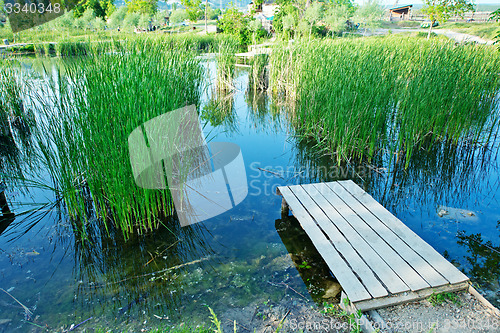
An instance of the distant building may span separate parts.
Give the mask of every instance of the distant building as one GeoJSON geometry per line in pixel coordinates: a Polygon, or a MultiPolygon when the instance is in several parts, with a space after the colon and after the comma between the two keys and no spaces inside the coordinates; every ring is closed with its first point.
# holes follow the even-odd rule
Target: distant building
{"type": "Polygon", "coordinates": [[[395,21],[410,20],[412,16],[412,9],[413,5],[404,5],[406,6],[402,6],[391,8],[389,10],[389,20],[391,21],[395,21]]]}
{"type": "Polygon", "coordinates": [[[252,0],[247,7],[249,13],[255,12],[253,17],[261,21],[263,28],[267,30],[267,31],[271,31],[275,12],[279,5],[276,4],[274,0],[264,0],[263,4],[255,5],[252,0]]]}

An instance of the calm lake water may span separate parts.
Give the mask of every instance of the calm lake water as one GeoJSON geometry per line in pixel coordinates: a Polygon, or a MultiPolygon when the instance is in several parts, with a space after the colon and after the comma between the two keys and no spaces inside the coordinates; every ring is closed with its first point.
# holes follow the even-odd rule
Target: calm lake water
{"type": "MultiPolygon", "coordinates": [[[[175,219],[166,220],[160,230],[123,241],[120,231],[111,229],[109,233],[96,220],[84,243],[65,216],[63,207],[54,203],[41,208],[41,204],[57,202],[54,192],[35,186],[26,194],[21,188],[9,187],[6,192],[15,213],[25,212],[36,206],[40,209],[15,219],[0,235],[0,286],[30,310],[25,309],[4,292],[0,291],[0,320],[11,320],[0,326],[0,331],[43,331],[26,320],[55,331],[85,321],[80,327],[100,327],[134,331],[145,328],[189,322],[195,324],[209,321],[206,304],[217,313],[244,307],[254,302],[278,301],[288,294],[302,295],[313,304],[322,304],[325,290],[334,280],[294,218],[280,218],[281,197],[276,195],[276,186],[342,179],[353,179],[414,231],[467,274],[493,304],[500,306],[500,207],[498,138],[492,147],[475,149],[438,146],[416,154],[408,170],[382,160],[374,162],[372,166],[338,166],[326,156],[320,156],[314,147],[295,139],[286,117],[268,96],[248,93],[248,70],[238,68],[236,76],[236,90],[232,96],[224,96],[223,104],[228,109],[224,117],[215,117],[208,111],[201,111],[202,122],[207,122],[204,130],[209,140],[235,143],[241,148],[249,187],[247,198],[233,209],[204,222],[182,228],[175,219]],[[294,291],[284,289],[282,283],[292,287],[294,291]]],[[[38,60],[26,61],[26,66],[39,70],[38,60]]],[[[207,62],[207,68],[214,78],[215,63],[207,62]]],[[[212,91],[208,87],[204,101],[211,99],[212,91]]],[[[39,177],[49,182],[42,169],[39,177]]]]}

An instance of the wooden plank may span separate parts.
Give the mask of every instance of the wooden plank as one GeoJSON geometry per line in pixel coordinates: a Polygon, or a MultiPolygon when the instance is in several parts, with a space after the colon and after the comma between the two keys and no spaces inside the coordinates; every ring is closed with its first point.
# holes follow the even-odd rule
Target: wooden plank
{"type": "Polygon", "coordinates": [[[408,264],[401,258],[397,252],[393,250],[381,236],[371,228],[371,226],[361,219],[356,212],[325,184],[317,184],[319,190],[340,214],[375,251],[385,262],[390,267],[390,271],[395,276],[387,286],[392,293],[396,293],[411,290],[417,285],[420,289],[430,286],[421,279],[420,285],[410,278],[406,277],[407,283],[402,277],[402,272],[413,274],[418,278],[418,276],[408,264]]]}
{"type": "Polygon", "coordinates": [[[449,284],[442,286],[434,288],[427,288],[422,290],[416,291],[412,291],[406,292],[392,296],[368,300],[365,300],[357,302],[353,302],[354,306],[358,309],[363,312],[367,311],[396,305],[420,300],[428,297],[434,293],[452,292],[467,289],[470,283],[467,282],[463,282],[456,284],[449,284]]]}
{"type": "MultiPolygon", "coordinates": [[[[301,186],[297,185],[288,187],[295,195],[323,231],[330,239],[337,250],[351,267],[354,273],[356,273],[370,294],[374,297],[382,297],[388,295],[388,292],[377,278],[371,269],[360,256],[345,237],[341,234],[337,228],[328,218],[321,209],[301,186]]],[[[346,291],[347,295],[352,296],[346,291]]]]}
{"type": "Polygon", "coordinates": [[[350,193],[342,186],[338,183],[329,183],[328,185],[347,205],[379,235],[383,238],[387,245],[398,254],[394,257],[391,252],[386,252],[382,246],[379,253],[383,253],[386,260],[390,260],[396,271],[407,285],[414,291],[429,287],[433,287],[448,284],[448,280],[443,277],[415,251],[419,249],[412,249],[404,242],[396,234],[374,215],[364,206],[350,193]]]}
{"type": "Polygon", "coordinates": [[[376,275],[391,293],[395,293],[411,290],[398,276],[393,270],[388,263],[386,263],[356,230],[345,219],[336,209],[338,205],[346,205],[337,197],[333,206],[327,198],[332,198],[336,196],[325,184],[310,184],[302,186],[316,203],[345,237],[362,258],[366,262],[376,275]]]}
{"type": "Polygon", "coordinates": [[[435,249],[423,240],[415,233],[368,194],[353,182],[351,180],[338,182],[374,215],[381,221],[409,246],[413,249],[438,272],[452,284],[467,281],[469,280],[467,276],[461,272],[436,251],[435,249]]]}
{"type": "Polygon", "coordinates": [[[288,187],[279,187],[279,190],[293,211],[296,217],[306,233],[313,242],[316,248],[331,270],[347,294],[354,300],[363,300],[370,299],[371,296],[352,271],[351,269],[340,256],[335,248],[316,224],[312,218],[288,187]]]}

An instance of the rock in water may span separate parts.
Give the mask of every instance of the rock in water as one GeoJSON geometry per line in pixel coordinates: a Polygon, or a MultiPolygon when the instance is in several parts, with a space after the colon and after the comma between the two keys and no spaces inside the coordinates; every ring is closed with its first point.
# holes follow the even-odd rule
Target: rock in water
{"type": "Polygon", "coordinates": [[[2,325],[10,323],[12,320],[10,319],[0,319],[0,325],[2,325]]]}
{"type": "Polygon", "coordinates": [[[335,282],[332,282],[330,286],[325,290],[325,294],[322,297],[326,299],[330,298],[334,298],[341,292],[342,288],[339,283],[335,282]]]}
{"type": "Polygon", "coordinates": [[[443,215],[448,215],[448,211],[444,210],[445,209],[440,209],[438,212],[438,216],[441,217],[445,216],[443,215]]]}
{"type": "Polygon", "coordinates": [[[464,223],[475,223],[479,222],[479,218],[478,218],[476,213],[472,211],[465,209],[456,208],[443,206],[439,206],[437,210],[437,215],[440,217],[444,217],[447,219],[464,223]]]}

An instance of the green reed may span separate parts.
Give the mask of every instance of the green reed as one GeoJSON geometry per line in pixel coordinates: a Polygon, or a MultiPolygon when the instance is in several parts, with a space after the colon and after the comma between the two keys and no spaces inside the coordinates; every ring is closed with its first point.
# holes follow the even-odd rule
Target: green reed
{"type": "Polygon", "coordinates": [[[500,56],[495,49],[487,46],[460,45],[440,40],[426,40],[404,37],[387,37],[350,40],[319,40],[278,45],[271,56],[271,89],[275,94],[287,96],[293,103],[292,118],[300,136],[311,138],[319,145],[335,155],[338,162],[354,158],[370,160],[374,155],[382,151],[394,153],[408,161],[413,151],[420,148],[424,142],[449,141],[456,143],[460,141],[478,142],[490,133],[497,118],[495,111],[498,101],[500,56]]]}
{"type": "Polygon", "coordinates": [[[46,41],[42,38],[38,39],[34,36],[28,40],[28,44],[21,47],[13,47],[8,49],[8,53],[36,53],[37,55],[48,56],[55,54],[59,56],[79,56],[96,53],[96,48],[104,52],[111,51],[116,51],[123,43],[147,40],[154,40],[163,44],[165,48],[198,52],[199,53],[218,52],[219,44],[227,44],[237,46],[238,41],[234,36],[222,34],[220,35],[202,35],[193,33],[173,34],[162,34],[141,35],[125,33],[121,34],[112,33],[107,35],[97,34],[93,34],[78,36],[54,35],[50,42],[46,41]]]}
{"type": "Polygon", "coordinates": [[[126,238],[129,232],[151,230],[158,226],[160,218],[174,213],[169,190],[151,190],[137,187],[132,173],[128,147],[128,137],[132,131],[154,117],[187,105],[199,103],[204,72],[194,53],[167,48],[161,41],[142,40],[122,44],[124,52],[104,52],[101,46],[97,55],[92,49],[85,57],[73,59],[65,64],[65,75],[61,73],[42,89],[42,95],[51,97],[49,101],[42,98],[39,144],[41,157],[66,204],[69,213],[85,231],[85,224],[93,217],[111,221],[124,232],[126,238]]]}
{"type": "Polygon", "coordinates": [[[238,47],[235,41],[229,40],[223,40],[218,44],[216,49],[217,53],[217,78],[216,89],[220,91],[229,91],[234,89],[233,80],[235,72],[236,57],[235,54],[237,51],[238,47]]]}
{"type": "Polygon", "coordinates": [[[266,91],[268,87],[268,78],[267,71],[268,71],[267,67],[269,60],[269,56],[266,54],[258,54],[253,57],[251,64],[251,69],[249,75],[249,87],[254,91],[266,91]]]}

